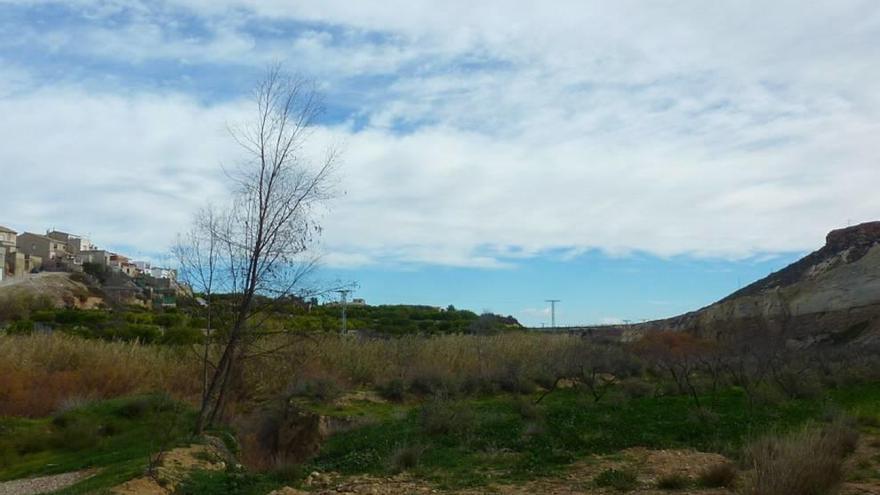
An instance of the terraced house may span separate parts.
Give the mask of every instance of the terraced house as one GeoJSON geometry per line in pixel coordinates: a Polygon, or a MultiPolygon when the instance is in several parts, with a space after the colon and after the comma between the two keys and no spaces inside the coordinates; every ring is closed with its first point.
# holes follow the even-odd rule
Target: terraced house
{"type": "Polygon", "coordinates": [[[42,258],[38,256],[19,251],[17,248],[17,232],[6,227],[0,226],[0,264],[2,264],[2,269],[0,269],[0,281],[7,278],[20,276],[40,268],[42,263],[42,258]]]}

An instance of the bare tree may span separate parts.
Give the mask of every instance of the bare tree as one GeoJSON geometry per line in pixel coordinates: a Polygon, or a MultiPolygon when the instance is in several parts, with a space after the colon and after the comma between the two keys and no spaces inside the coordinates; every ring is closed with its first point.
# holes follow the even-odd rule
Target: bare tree
{"type": "Polygon", "coordinates": [[[202,295],[201,300],[197,303],[204,306],[206,322],[203,346],[201,351],[202,373],[202,402],[206,399],[209,377],[209,355],[213,332],[213,324],[214,308],[213,299],[215,280],[218,276],[218,263],[220,254],[217,237],[212,234],[215,230],[216,214],[212,208],[205,208],[196,215],[193,226],[189,232],[180,237],[172,250],[179,263],[179,275],[182,279],[187,281],[193,290],[202,295]]]}
{"type": "Polygon", "coordinates": [[[253,349],[254,344],[268,332],[261,331],[274,303],[310,293],[304,285],[305,278],[315,267],[316,258],[308,254],[321,229],[315,220],[315,209],[329,199],[332,193],[331,174],[337,155],[332,149],[317,161],[307,159],[303,147],[321,110],[321,102],[313,84],[306,80],[286,75],[278,66],[270,69],[254,91],[255,115],[253,120],[230,129],[232,136],[245,152],[246,159],[227,174],[235,185],[229,206],[221,210],[207,210],[199,215],[190,234],[184,237],[176,250],[182,266],[192,273],[200,286],[218,294],[223,293],[224,304],[229,312],[223,327],[213,332],[218,357],[209,372],[208,349],[204,349],[205,379],[203,398],[196,425],[197,433],[216,420],[222,412],[231,384],[246,357],[265,353],[266,349],[253,349]]]}

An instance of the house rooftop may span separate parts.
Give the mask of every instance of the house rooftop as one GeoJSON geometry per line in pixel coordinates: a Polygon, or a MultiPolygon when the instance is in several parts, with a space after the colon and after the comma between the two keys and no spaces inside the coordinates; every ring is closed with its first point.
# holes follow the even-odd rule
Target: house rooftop
{"type": "Polygon", "coordinates": [[[21,234],[19,234],[19,237],[24,236],[28,236],[40,238],[42,239],[51,241],[56,243],[61,242],[57,239],[53,239],[45,235],[29,232],[25,232],[21,234]]]}
{"type": "Polygon", "coordinates": [[[46,235],[50,237],[54,235],[59,237],[63,237],[69,239],[81,239],[81,236],[62,231],[57,230],[53,230],[47,231],[46,235]]]}
{"type": "Polygon", "coordinates": [[[8,233],[17,234],[17,232],[4,226],[0,225],[0,233],[8,233]]]}

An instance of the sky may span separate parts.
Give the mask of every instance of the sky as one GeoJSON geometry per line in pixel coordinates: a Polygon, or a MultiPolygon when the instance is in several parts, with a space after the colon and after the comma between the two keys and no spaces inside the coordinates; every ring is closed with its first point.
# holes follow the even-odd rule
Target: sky
{"type": "Polygon", "coordinates": [[[880,4],[874,1],[564,1],[467,1],[103,0],[0,0],[0,223],[24,232],[56,228],[90,236],[97,245],[168,264],[168,249],[199,207],[229,197],[223,169],[242,156],[227,128],[254,116],[250,91],[272,63],[315,81],[327,105],[305,155],[331,147],[341,150],[334,198],[321,214],[321,276],[358,283],[356,294],[371,303],[416,303],[509,313],[530,326],[550,325],[546,299],[558,299],[557,324],[607,323],[663,317],[699,308],[821,246],[827,231],[880,217],[880,145],[880,56],[880,4]]]}

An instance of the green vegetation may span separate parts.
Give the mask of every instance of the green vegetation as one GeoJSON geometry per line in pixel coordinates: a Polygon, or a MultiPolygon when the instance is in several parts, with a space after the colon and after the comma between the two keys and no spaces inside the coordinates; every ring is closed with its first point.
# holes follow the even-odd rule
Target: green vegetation
{"type": "MultiPolygon", "coordinates": [[[[480,485],[497,478],[514,481],[552,474],[574,460],[592,454],[609,454],[635,446],[657,449],[682,448],[721,452],[734,457],[753,438],[769,431],[788,431],[821,418],[826,408],[820,400],[793,400],[777,406],[755,409],[741,391],[730,389],[715,396],[711,421],[689,414],[693,407],[687,397],[680,396],[634,399],[623,404],[613,401],[597,404],[586,401],[576,391],[564,390],[551,395],[541,404],[540,428],[535,428],[536,420],[522,413],[521,403],[504,396],[460,401],[437,401],[409,410],[404,417],[338,434],[331,438],[306,470],[336,471],[346,474],[390,474],[400,468],[401,446],[418,445],[420,450],[417,462],[408,462],[405,469],[447,487],[480,485]]],[[[832,392],[827,402],[843,408],[880,408],[880,384],[849,388],[832,392]]],[[[726,466],[705,475],[705,485],[724,486],[732,482],[731,470],[726,466]]]]}
{"type": "MultiPolygon", "coordinates": [[[[124,306],[90,310],[53,308],[51,302],[44,299],[21,296],[4,302],[4,309],[0,311],[0,331],[6,323],[9,334],[28,334],[37,328],[47,328],[86,338],[180,345],[197,343],[203,340],[202,331],[206,325],[205,309],[190,301],[181,301],[181,308],[148,309],[138,306],[124,306]]],[[[471,311],[423,306],[390,305],[386,306],[350,306],[347,311],[349,329],[385,335],[477,333],[486,334],[521,328],[514,318],[487,314],[477,315],[471,311]]],[[[309,306],[297,300],[280,303],[261,302],[272,306],[271,316],[264,323],[267,332],[282,330],[293,333],[337,332],[341,329],[341,307],[337,305],[309,306]]],[[[232,302],[228,297],[215,296],[214,328],[223,328],[229,316],[226,311],[232,302]]]]}
{"type": "Polygon", "coordinates": [[[174,491],[178,495],[202,495],[217,494],[240,495],[264,495],[282,486],[293,483],[295,477],[286,476],[278,473],[257,474],[234,470],[229,470],[218,472],[195,472],[174,491]]]}
{"type": "MultiPolygon", "coordinates": [[[[379,306],[349,306],[347,310],[348,328],[392,335],[402,335],[419,333],[424,335],[459,333],[487,333],[520,328],[518,322],[511,317],[502,317],[494,315],[479,315],[467,310],[458,310],[452,306],[441,308],[426,306],[396,305],[383,305],[379,306]]],[[[310,312],[294,313],[293,326],[299,329],[320,329],[333,331],[340,328],[337,319],[340,315],[341,307],[332,305],[313,307],[310,312]]]]}
{"type": "Polygon", "coordinates": [[[97,487],[108,487],[142,474],[148,463],[149,456],[187,440],[192,423],[193,411],[163,395],[146,395],[133,397],[72,405],[48,418],[36,419],[0,418],[0,481],[38,475],[47,475],[97,467],[103,468],[97,475],[62,493],[87,493],[97,487]]]}
{"type": "MultiPolygon", "coordinates": [[[[743,392],[731,388],[716,395],[711,423],[692,417],[690,400],[683,396],[654,397],[595,404],[574,390],[561,390],[547,397],[536,409],[526,408],[523,401],[506,395],[464,400],[436,399],[417,406],[357,402],[334,410],[339,415],[370,415],[376,422],[332,436],[313,460],[299,468],[258,473],[235,470],[193,473],[177,491],[191,495],[213,493],[258,494],[299,481],[310,471],[387,475],[405,471],[446,488],[476,487],[497,479],[514,482],[557,473],[568,464],[592,454],[610,455],[630,447],[667,448],[691,448],[734,455],[743,449],[752,456],[769,456],[776,465],[767,468],[770,473],[786,467],[798,477],[806,468],[827,485],[840,479],[840,459],[855,446],[850,425],[835,419],[819,430],[800,430],[804,425],[822,423],[830,407],[858,412],[880,411],[880,383],[832,391],[824,401],[792,400],[781,405],[754,409],[743,392]],[[798,471],[807,451],[816,464],[798,471]],[[791,435],[766,436],[773,432],[795,432],[791,435]]],[[[159,394],[73,405],[46,419],[3,418],[0,425],[0,481],[34,475],[44,475],[102,466],[100,473],[61,492],[70,494],[84,493],[113,486],[143,473],[151,453],[192,441],[188,434],[194,412],[159,394]]],[[[592,480],[596,486],[627,490],[636,486],[635,474],[625,469],[606,469],[592,480]]],[[[727,464],[710,467],[695,483],[701,486],[730,486],[737,473],[733,466],[727,464]]],[[[656,487],[671,490],[690,486],[693,482],[681,476],[659,478],[656,487]]]]}

